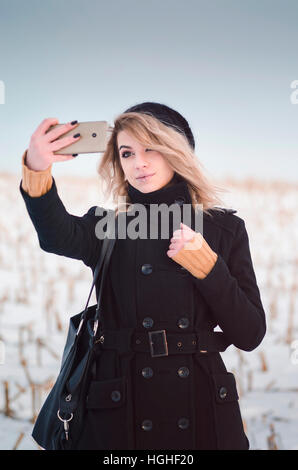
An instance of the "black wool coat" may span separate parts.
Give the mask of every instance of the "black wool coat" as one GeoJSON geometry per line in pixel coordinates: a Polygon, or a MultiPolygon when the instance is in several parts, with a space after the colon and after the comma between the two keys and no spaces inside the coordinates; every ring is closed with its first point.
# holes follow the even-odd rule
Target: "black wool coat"
{"type": "MultiPolygon", "coordinates": [[[[165,239],[135,238],[117,238],[113,251],[103,293],[103,316],[102,335],[104,339],[98,356],[95,379],[90,384],[86,401],[87,419],[78,444],[78,449],[219,449],[249,449],[249,442],[243,428],[235,377],[227,370],[220,354],[231,344],[244,351],[251,351],[259,345],[266,333],[266,321],[250,253],[249,242],[244,220],[228,209],[221,213],[213,209],[210,216],[203,214],[203,236],[218,258],[214,266],[205,279],[199,279],[166,255],[175,229],[170,219],[169,236],[165,239]],[[212,332],[217,325],[222,331],[212,332]]],[[[30,217],[37,233],[40,247],[47,252],[80,260],[94,272],[103,240],[97,237],[95,228],[102,216],[95,215],[96,205],[81,217],[68,213],[60,199],[54,177],[52,187],[44,196],[30,197],[20,185],[20,190],[30,217]]],[[[129,193],[132,203],[143,203],[147,209],[148,228],[150,220],[149,204],[178,204],[182,211],[184,204],[191,204],[190,195],[185,181],[176,175],[168,186],[150,193],[142,193],[129,185],[129,193]]],[[[126,214],[126,225],[138,215],[126,214]]],[[[192,209],[192,228],[195,229],[192,209]]]]}

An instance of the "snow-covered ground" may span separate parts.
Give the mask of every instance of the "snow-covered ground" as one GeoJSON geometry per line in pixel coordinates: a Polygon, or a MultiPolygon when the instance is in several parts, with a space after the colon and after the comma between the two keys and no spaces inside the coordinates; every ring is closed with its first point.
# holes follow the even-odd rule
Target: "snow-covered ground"
{"type": "MultiPolygon", "coordinates": [[[[42,251],[19,190],[20,177],[0,173],[0,201],[2,213],[0,228],[0,359],[0,449],[39,449],[31,436],[34,418],[47,395],[58,373],[67,330],[69,317],[84,309],[92,282],[92,271],[81,262],[42,251]]],[[[252,352],[243,352],[231,345],[222,355],[227,368],[235,374],[243,420],[252,449],[298,449],[298,309],[297,304],[298,254],[296,248],[298,244],[298,185],[279,183],[265,183],[248,180],[241,183],[227,180],[217,182],[226,186],[231,192],[223,197],[227,205],[238,210],[237,214],[245,220],[256,274],[267,319],[267,333],[261,345],[252,352]]],[[[69,212],[81,216],[93,205],[97,204],[113,207],[102,201],[96,179],[57,178],[56,182],[61,199],[69,212]]],[[[95,303],[94,291],[88,305],[95,303]]]]}

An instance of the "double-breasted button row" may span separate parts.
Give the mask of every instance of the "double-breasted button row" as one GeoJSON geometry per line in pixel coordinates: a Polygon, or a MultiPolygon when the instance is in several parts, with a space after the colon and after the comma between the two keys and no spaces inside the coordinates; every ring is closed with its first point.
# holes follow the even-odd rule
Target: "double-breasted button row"
{"type": "Polygon", "coordinates": [[[189,325],[189,319],[185,317],[183,317],[179,319],[177,323],[179,328],[184,329],[188,327],[189,325]]]}
{"type": "Polygon", "coordinates": [[[116,390],[115,390],[111,392],[111,397],[112,401],[117,402],[121,399],[121,395],[120,391],[116,390]]]}
{"type": "Polygon", "coordinates": [[[227,391],[226,387],[221,387],[219,390],[219,395],[221,399],[225,399],[227,395],[228,391],[227,391]]]}
{"type": "Polygon", "coordinates": [[[178,372],[179,377],[184,378],[188,376],[189,374],[189,369],[185,366],[181,367],[180,367],[177,372],[178,372]]]}
{"type": "MultiPolygon", "coordinates": [[[[189,319],[185,317],[183,317],[178,320],[177,324],[179,328],[184,329],[188,327],[189,325],[189,319]]],[[[145,317],[142,323],[145,328],[150,328],[153,326],[154,322],[152,318],[150,317],[145,317]]]]}
{"type": "Polygon", "coordinates": [[[187,418],[180,418],[178,421],[178,427],[181,429],[187,429],[189,425],[189,419],[187,418]]]}
{"type": "MultiPolygon", "coordinates": [[[[183,418],[178,419],[177,424],[177,426],[181,429],[187,429],[189,426],[189,419],[187,418],[181,417],[183,418]]],[[[142,430],[147,431],[148,431],[152,430],[153,424],[153,423],[151,420],[147,419],[145,420],[143,420],[141,426],[142,430]]]]}
{"type": "Polygon", "coordinates": [[[143,323],[144,328],[151,328],[153,326],[154,322],[152,318],[150,317],[145,317],[143,320],[142,325],[143,323]]]}
{"type": "Polygon", "coordinates": [[[152,368],[148,367],[146,367],[142,369],[142,374],[144,378],[151,378],[153,376],[153,372],[152,368]]]}
{"type": "MultiPolygon", "coordinates": [[[[188,377],[189,373],[189,369],[185,366],[181,367],[177,370],[178,377],[184,378],[188,377]]],[[[146,378],[151,378],[153,375],[153,369],[149,367],[144,367],[141,372],[143,377],[146,378]]]]}
{"type": "Polygon", "coordinates": [[[141,426],[144,431],[150,431],[152,429],[153,425],[152,421],[147,419],[142,422],[141,426]]]}
{"type": "Polygon", "coordinates": [[[144,275],[148,275],[152,273],[153,269],[152,265],[150,264],[143,264],[141,267],[141,271],[144,275]]]}
{"type": "MultiPolygon", "coordinates": [[[[141,266],[141,270],[142,274],[147,275],[151,274],[153,270],[153,266],[150,264],[146,263],[141,266]]],[[[185,267],[181,266],[179,267],[180,271],[181,271],[186,274],[188,273],[188,271],[185,267]]]]}

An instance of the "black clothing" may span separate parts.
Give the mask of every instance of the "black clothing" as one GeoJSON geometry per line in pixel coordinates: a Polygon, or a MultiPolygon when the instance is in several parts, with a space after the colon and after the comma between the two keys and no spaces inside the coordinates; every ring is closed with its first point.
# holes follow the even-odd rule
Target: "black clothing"
{"type": "MultiPolygon", "coordinates": [[[[248,449],[249,443],[243,429],[234,375],[228,372],[218,351],[199,352],[206,349],[205,336],[219,325],[229,343],[245,351],[251,351],[259,345],[266,332],[265,316],[251,258],[248,237],[244,221],[229,209],[222,213],[211,210],[213,217],[204,214],[203,237],[219,257],[205,280],[196,278],[167,255],[170,237],[177,228],[170,224],[170,233],[168,239],[117,239],[112,255],[103,297],[105,340],[98,360],[96,380],[91,383],[87,402],[88,420],[80,441],[80,449],[248,449]],[[168,339],[169,355],[153,357],[150,353],[148,333],[165,330],[168,339]],[[186,348],[190,332],[197,335],[198,349],[191,353],[186,348]],[[177,346],[176,338],[183,346],[177,346]],[[122,341],[125,335],[127,344],[122,341]]],[[[35,198],[30,196],[20,187],[21,193],[37,233],[40,246],[45,251],[80,260],[94,271],[103,241],[96,237],[95,227],[101,217],[95,215],[96,205],[81,217],[69,214],[60,200],[54,178],[53,185],[46,195],[35,198]]],[[[177,204],[181,207],[190,200],[187,184],[179,175],[175,175],[170,185],[150,193],[142,193],[129,185],[129,195],[133,203],[154,203],[177,204]]],[[[126,224],[132,221],[136,215],[126,213],[126,224]]]]}

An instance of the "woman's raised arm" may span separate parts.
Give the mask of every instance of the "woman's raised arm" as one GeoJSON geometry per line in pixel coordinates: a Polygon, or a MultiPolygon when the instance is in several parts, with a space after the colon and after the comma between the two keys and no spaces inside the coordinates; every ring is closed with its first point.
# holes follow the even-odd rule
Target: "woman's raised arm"
{"type": "Polygon", "coordinates": [[[104,214],[103,207],[100,216],[95,214],[96,206],[91,207],[82,217],[76,216],[68,213],[59,196],[55,181],[51,174],[52,163],[73,159],[73,155],[55,155],[53,152],[73,142],[74,137],[68,137],[61,139],[53,145],[52,141],[62,134],[68,131],[74,125],[70,123],[44,134],[50,125],[57,123],[57,119],[44,119],[31,138],[29,148],[22,156],[22,179],[19,188],[23,198],[29,215],[38,235],[40,247],[45,251],[72,258],[82,260],[87,266],[94,267],[97,263],[101,248],[102,240],[96,236],[95,228],[96,224],[104,214]]]}

